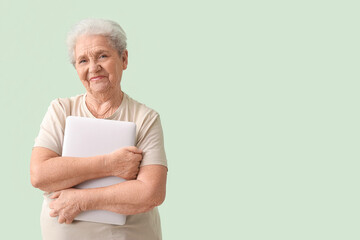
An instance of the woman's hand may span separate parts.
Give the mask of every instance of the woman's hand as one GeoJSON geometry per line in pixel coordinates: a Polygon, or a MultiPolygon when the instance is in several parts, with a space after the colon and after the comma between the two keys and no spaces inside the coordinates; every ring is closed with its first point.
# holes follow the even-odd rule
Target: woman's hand
{"type": "Polygon", "coordinates": [[[139,171],[140,163],[142,159],[142,151],[134,146],[127,147],[121,148],[109,154],[105,155],[105,164],[108,169],[110,169],[111,175],[116,176],[123,178],[127,180],[131,180],[136,179],[139,171]]]}
{"type": "Polygon", "coordinates": [[[53,193],[50,198],[54,199],[49,205],[50,209],[52,209],[50,213],[51,218],[52,217],[57,217],[58,215],[58,222],[60,223],[64,223],[68,224],[72,223],[73,219],[82,211],[81,208],[81,201],[85,201],[84,200],[80,195],[80,191],[82,190],[74,189],[70,188],[65,190],[59,191],[53,193]]]}

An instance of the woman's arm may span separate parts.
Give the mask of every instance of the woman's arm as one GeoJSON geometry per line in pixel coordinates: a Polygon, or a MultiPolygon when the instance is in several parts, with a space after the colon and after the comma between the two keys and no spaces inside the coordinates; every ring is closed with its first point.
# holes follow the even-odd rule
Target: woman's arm
{"type": "Polygon", "coordinates": [[[148,165],[140,168],[139,174],[136,180],[128,181],[110,186],[101,188],[87,189],[68,189],[56,192],[51,196],[55,200],[50,203],[51,212],[50,216],[54,217],[59,216],[58,222],[63,223],[71,223],[76,216],[82,211],[98,209],[107,210],[127,215],[131,215],[146,212],[159,205],[163,202],[165,198],[166,188],[167,168],[161,165],[148,165]]]}
{"type": "Polygon", "coordinates": [[[137,174],[138,174],[140,162],[142,158],[142,151],[135,147],[127,147],[119,149],[109,154],[83,158],[77,157],[61,157],[56,153],[49,149],[41,147],[34,147],[31,156],[30,170],[31,182],[33,186],[47,192],[52,192],[72,187],[87,180],[109,176],[117,176],[128,180],[135,179],[137,174]]]}

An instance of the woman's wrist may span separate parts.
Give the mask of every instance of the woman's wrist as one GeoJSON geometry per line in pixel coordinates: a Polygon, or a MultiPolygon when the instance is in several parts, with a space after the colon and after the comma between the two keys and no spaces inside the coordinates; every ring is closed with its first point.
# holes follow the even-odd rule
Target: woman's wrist
{"type": "Polygon", "coordinates": [[[107,154],[105,154],[101,156],[101,160],[103,164],[103,168],[105,172],[106,176],[111,176],[115,175],[113,173],[114,170],[113,167],[111,163],[111,157],[110,155],[111,153],[107,154]]]}
{"type": "Polygon", "coordinates": [[[94,194],[92,190],[93,189],[83,189],[79,190],[77,195],[79,206],[81,210],[81,211],[85,211],[94,209],[94,206],[95,202],[93,198],[94,194]]]}

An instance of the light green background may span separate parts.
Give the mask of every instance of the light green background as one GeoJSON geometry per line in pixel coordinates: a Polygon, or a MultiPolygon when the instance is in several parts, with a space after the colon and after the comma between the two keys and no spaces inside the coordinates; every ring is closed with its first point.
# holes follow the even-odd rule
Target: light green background
{"type": "Polygon", "coordinates": [[[51,100],[58,97],[67,97],[84,92],[73,67],[68,63],[65,43],[65,36],[72,25],[83,18],[96,17],[115,20],[120,23],[128,34],[129,67],[124,74],[122,85],[124,90],[135,99],[155,109],[161,114],[169,166],[167,199],[160,208],[164,240],[191,239],[302,240],[360,239],[359,224],[359,116],[359,22],[360,18],[358,1],[285,1],[228,1],[83,1],[20,1],[0,0],[0,42],[1,176],[0,239],[40,239],[39,213],[42,199],[41,192],[31,186],[29,176],[29,162],[33,141],[37,134],[41,120],[51,100]]]}

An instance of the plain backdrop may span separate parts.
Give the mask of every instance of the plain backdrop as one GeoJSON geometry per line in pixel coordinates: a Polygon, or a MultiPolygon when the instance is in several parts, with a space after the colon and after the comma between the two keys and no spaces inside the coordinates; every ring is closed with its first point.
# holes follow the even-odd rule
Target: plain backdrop
{"type": "Polygon", "coordinates": [[[192,239],[301,240],[360,239],[359,224],[359,159],[359,42],[359,2],[346,0],[314,0],[198,1],[194,0],[170,1],[90,1],[0,0],[0,36],[1,190],[0,207],[1,239],[41,239],[39,218],[43,193],[30,185],[29,164],[31,150],[42,119],[52,99],[85,93],[75,71],[68,60],[65,39],[69,28],[81,19],[94,17],[114,20],[124,28],[128,37],[129,65],[123,76],[122,89],[133,98],[158,111],[161,116],[169,165],[167,195],[166,201],[160,208],[164,240],[192,239]]]}

